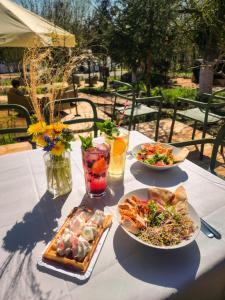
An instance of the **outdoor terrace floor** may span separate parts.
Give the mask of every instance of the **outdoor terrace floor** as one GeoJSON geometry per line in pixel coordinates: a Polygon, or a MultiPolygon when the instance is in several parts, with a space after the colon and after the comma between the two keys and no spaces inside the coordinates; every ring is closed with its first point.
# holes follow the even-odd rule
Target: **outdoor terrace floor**
{"type": "MultiPolygon", "coordinates": [[[[106,97],[96,96],[79,93],[79,97],[87,98],[90,99],[97,104],[98,117],[104,119],[110,118],[105,112],[107,107],[112,109],[112,101],[111,97],[107,96],[106,97]]],[[[197,164],[205,169],[208,169],[212,148],[212,145],[208,144],[210,145],[205,145],[204,156],[203,160],[199,160],[199,147],[193,146],[189,146],[190,153],[188,157],[191,161],[197,164]]],[[[187,140],[191,139],[191,136],[193,128],[189,125],[179,121],[178,120],[175,124],[173,139],[173,141],[180,141],[187,140]]],[[[16,144],[0,146],[0,155],[13,152],[22,151],[32,148],[28,143],[16,143],[16,144]]],[[[168,138],[171,125],[171,119],[165,118],[160,121],[159,136],[159,142],[168,142],[168,138]]],[[[153,139],[155,131],[155,121],[138,124],[136,129],[140,132],[153,139]]],[[[217,154],[217,166],[216,170],[219,175],[225,176],[225,151],[222,156],[221,152],[217,154]]],[[[90,117],[90,111],[88,105],[80,103],[78,107],[79,114],[80,114],[84,117],[90,117]]],[[[75,109],[73,108],[71,109],[65,109],[65,111],[68,115],[63,120],[73,118],[75,113],[75,109]]],[[[84,124],[79,124],[73,125],[73,129],[79,129],[84,128],[84,124]]],[[[196,132],[196,138],[201,138],[202,133],[199,129],[196,132]]],[[[23,122],[20,118],[17,119],[17,125],[23,122]]],[[[90,126],[88,123],[86,126],[90,126]]]]}

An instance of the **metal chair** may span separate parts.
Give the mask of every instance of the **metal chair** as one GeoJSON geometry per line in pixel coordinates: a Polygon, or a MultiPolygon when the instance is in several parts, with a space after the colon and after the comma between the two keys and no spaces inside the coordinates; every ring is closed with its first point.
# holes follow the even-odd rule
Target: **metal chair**
{"type": "Polygon", "coordinates": [[[219,148],[219,146],[224,146],[225,144],[225,124],[223,124],[219,130],[217,136],[214,138],[206,138],[193,140],[180,142],[171,143],[171,145],[178,147],[188,146],[201,144],[201,145],[209,143],[211,143],[213,144],[213,148],[210,160],[209,171],[214,174],[217,175],[215,171],[216,162],[216,158],[219,148]]]}
{"type": "MultiPolygon", "coordinates": [[[[76,130],[76,133],[78,133],[94,131],[94,136],[97,137],[97,134],[98,130],[96,126],[96,122],[100,122],[104,120],[98,118],[97,114],[97,110],[95,105],[91,100],[83,98],[70,98],[66,99],[58,99],[54,101],[55,112],[57,112],[57,107],[59,112],[60,108],[60,105],[66,104],[67,103],[74,104],[75,107],[77,104],[82,102],[87,103],[90,105],[92,111],[93,117],[84,118],[80,118],[75,115],[76,118],[71,120],[67,120],[62,123],[69,124],[75,124],[82,123],[93,122],[93,124],[90,128],[86,129],[76,130]]],[[[50,118],[49,107],[51,102],[49,102],[45,105],[44,110],[44,117],[47,124],[51,123],[50,122],[50,118]]]]}
{"type": "MultiPolygon", "coordinates": [[[[15,104],[0,104],[0,110],[2,111],[4,110],[9,112],[9,110],[13,110],[17,112],[22,116],[20,117],[24,117],[26,121],[26,126],[24,127],[16,127],[0,128],[0,134],[8,134],[27,133],[28,128],[31,123],[31,120],[30,115],[27,109],[21,105],[15,104]]],[[[16,138],[17,141],[21,141],[21,140],[30,142],[33,148],[35,148],[35,145],[31,142],[30,141],[28,136],[24,136],[26,137],[20,137],[16,138]]]]}
{"type": "Polygon", "coordinates": [[[116,88],[115,92],[113,93],[115,97],[113,108],[112,117],[114,121],[116,118],[116,114],[123,111],[124,107],[118,104],[117,99],[124,99],[130,101],[131,103],[124,112],[124,116],[128,121],[128,130],[131,130],[132,124],[134,129],[136,124],[140,118],[148,116],[152,116],[152,119],[156,119],[155,140],[158,140],[158,135],[159,125],[161,113],[163,98],[162,96],[146,97],[140,97],[134,87],[130,84],[119,81],[114,81],[113,83],[116,88]],[[152,103],[157,103],[158,109],[153,108],[144,104],[150,104],[152,103]],[[122,87],[126,87],[128,90],[118,90],[122,87]]]}
{"type": "MultiPolygon", "coordinates": [[[[208,124],[213,124],[219,121],[224,119],[224,116],[217,115],[211,112],[212,109],[217,109],[225,106],[225,101],[222,103],[216,103],[213,101],[218,99],[225,100],[225,97],[218,96],[219,93],[225,91],[225,89],[221,90],[216,92],[211,95],[205,94],[208,99],[207,103],[189,99],[179,97],[176,101],[174,107],[174,111],[171,128],[169,138],[169,142],[173,141],[172,140],[173,132],[177,114],[182,117],[190,119],[194,121],[194,125],[192,135],[192,140],[194,140],[197,124],[199,123],[203,125],[202,138],[205,138],[208,124]],[[179,103],[187,103],[194,107],[185,110],[178,110],[179,103]]],[[[200,153],[200,159],[203,159],[204,145],[202,143],[200,153]]]]}

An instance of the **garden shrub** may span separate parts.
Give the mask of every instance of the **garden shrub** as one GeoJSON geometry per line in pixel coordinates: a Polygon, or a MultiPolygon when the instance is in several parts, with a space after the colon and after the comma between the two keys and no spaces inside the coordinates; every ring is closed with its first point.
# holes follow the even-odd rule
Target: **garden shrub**
{"type": "Polygon", "coordinates": [[[195,100],[195,99],[197,95],[197,89],[185,88],[179,87],[175,88],[161,89],[157,87],[151,90],[151,95],[153,96],[160,95],[161,92],[164,98],[164,103],[169,106],[173,106],[174,104],[174,103],[178,97],[186,98],[195,100]]]}

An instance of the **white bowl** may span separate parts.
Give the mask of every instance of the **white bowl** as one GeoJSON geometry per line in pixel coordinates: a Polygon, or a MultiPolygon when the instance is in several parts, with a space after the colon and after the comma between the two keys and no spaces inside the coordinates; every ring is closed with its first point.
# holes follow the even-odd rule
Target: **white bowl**
{"type": "MultiPolygon", "coordinates": [[[[158,246],[151,244],[147,243],[140,239],[136,236],[123,227],[122,223],[120,225],[125,232],[132,238],[138,242],[152,248],[167,250],[176,249],[184,247],[188,245],[193,242],[196,238],[200,231],[201,225],[200,218],[195,210],[190,203],[188,203],[189,207],[189,215],[193,222],[196,229],[195,230],[188,240],[184,240],[178,244],[177,245],[169,246],[158,246]]],[[[119,200],[118,205],[124,202],[126,198],[130,197],[130,196],[134,195],[141,199],[147,199],[148,197],[148,191],[151,187],[147,188],[144,188],[135,190],[126,194],[119,200]]],[[[119,222],[121,223],[120,221],[121,219],[118,207],[117,208],[117,214],[119,222]]]]}
{"type": "MultiPolygon", "coordinates": [[[[181,162],[170,165],[162,166],[151,165],[143,162],[143,161],[137,159],[136,157],[137,153],[141,150],[141,146],[144,144],[156,144],[154,143],[143,143],[138,145],[133,148],[132,153],[133,157],[140,163],[146,166],[151,169],[160,171],[167,170],[179,165],[182,161],[181,162]]],[[[167,147],[173,148],[172,154],[177,155],[180,151],[180,149],[168,144],[164,143],[159,143],[167,147]]]]}

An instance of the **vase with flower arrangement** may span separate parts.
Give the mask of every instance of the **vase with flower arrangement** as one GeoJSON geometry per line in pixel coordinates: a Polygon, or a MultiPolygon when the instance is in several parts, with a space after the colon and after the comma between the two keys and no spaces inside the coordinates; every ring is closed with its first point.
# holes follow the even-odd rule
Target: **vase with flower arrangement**
{"type": "Polygon", "coordinates": [[[37,46],[38,41],[34,40],[34,44],[31,48],[27,48],[24,52],[23,61],[23,70],[24,80],[29,96],[28,100],[35,114],[35,118],[33,118],[33,123],[28,130],[28,134],[32,135],[33,142],[42,147],[46,152],[44,156],[47,178],[47,188],[49,192],[53,194],[54,198],[68,193],[72,188],[70,156],[70,143],[73,138],[72,131],[69,130],[66,125],[59,122],[60,118],[60,111],[63,110],[61,105],[55,106],[55,98],[62,99],[67,86],[67,82],[75,67],[79,65],[86,58],[85,54],[76,55],[65,48],[59,50],[60,55],[55,55],[55,50],[49,47],[45,48],[41,48],[37,46]],[[48,118],[43,115],[46,99],[48,102],[48,118]],[[43,93],[44,97],[38,96],[38,90],[44,86],[43,93]],[[48,121],[51,125],[47,125],[44,120],[48,121]]]}
{"type": "Polygon", "coordinates": [[[28,129],[28,134],[32,136],[32,142],[36,143],[38,147],[43,147],[43,150],[47,152],[44,154],[44,158],[46,170],[47,180],[47,190],[52,194],[54,198],[64,195],[70,192],[72,188],[71,164],[70,159],[70,153],[71,147],[70,143],[73,139],[73,134],[71,130],[67,128],[67,125],[60,123],[55,123],[48,125],[44,122],[38,122],[31,125],[28,129]]]}
{"type": "Polygon", "coordinates": [[[32,136],[32,141],[45,150],[44,159],[46,168],[47,180],[47,188],[54,198],[68,193],[72,188],[72,183],[70,157],[70,143],[73,138],[72,130],[71,132],[66,125],[56,121],[60,119],[60,107],[55,107],[55,101],[56,97],[60,98],[64,93],[68,80],[74,69],[85,56],[80,55],[78,56],[69,52],[65,49],[59,49],[61,55],[55,55],[54,49],[48,48],[41,48],[36,46],[36,40],[31,48],[27,48],[24,52],[23,61],[23,68],[24,80],[29,96],[29,102],[35,114],[35,118],[33,118],[33,123],[28,130],[28,134],[32,136]],[[45,105],[45,98],[49,103],[49,126],[43,121],[47,119],[43,114],[43,109],[45,105]],[[38,96],[38,90],[44,85],[43,93],[44,97],[38,96]]]}

